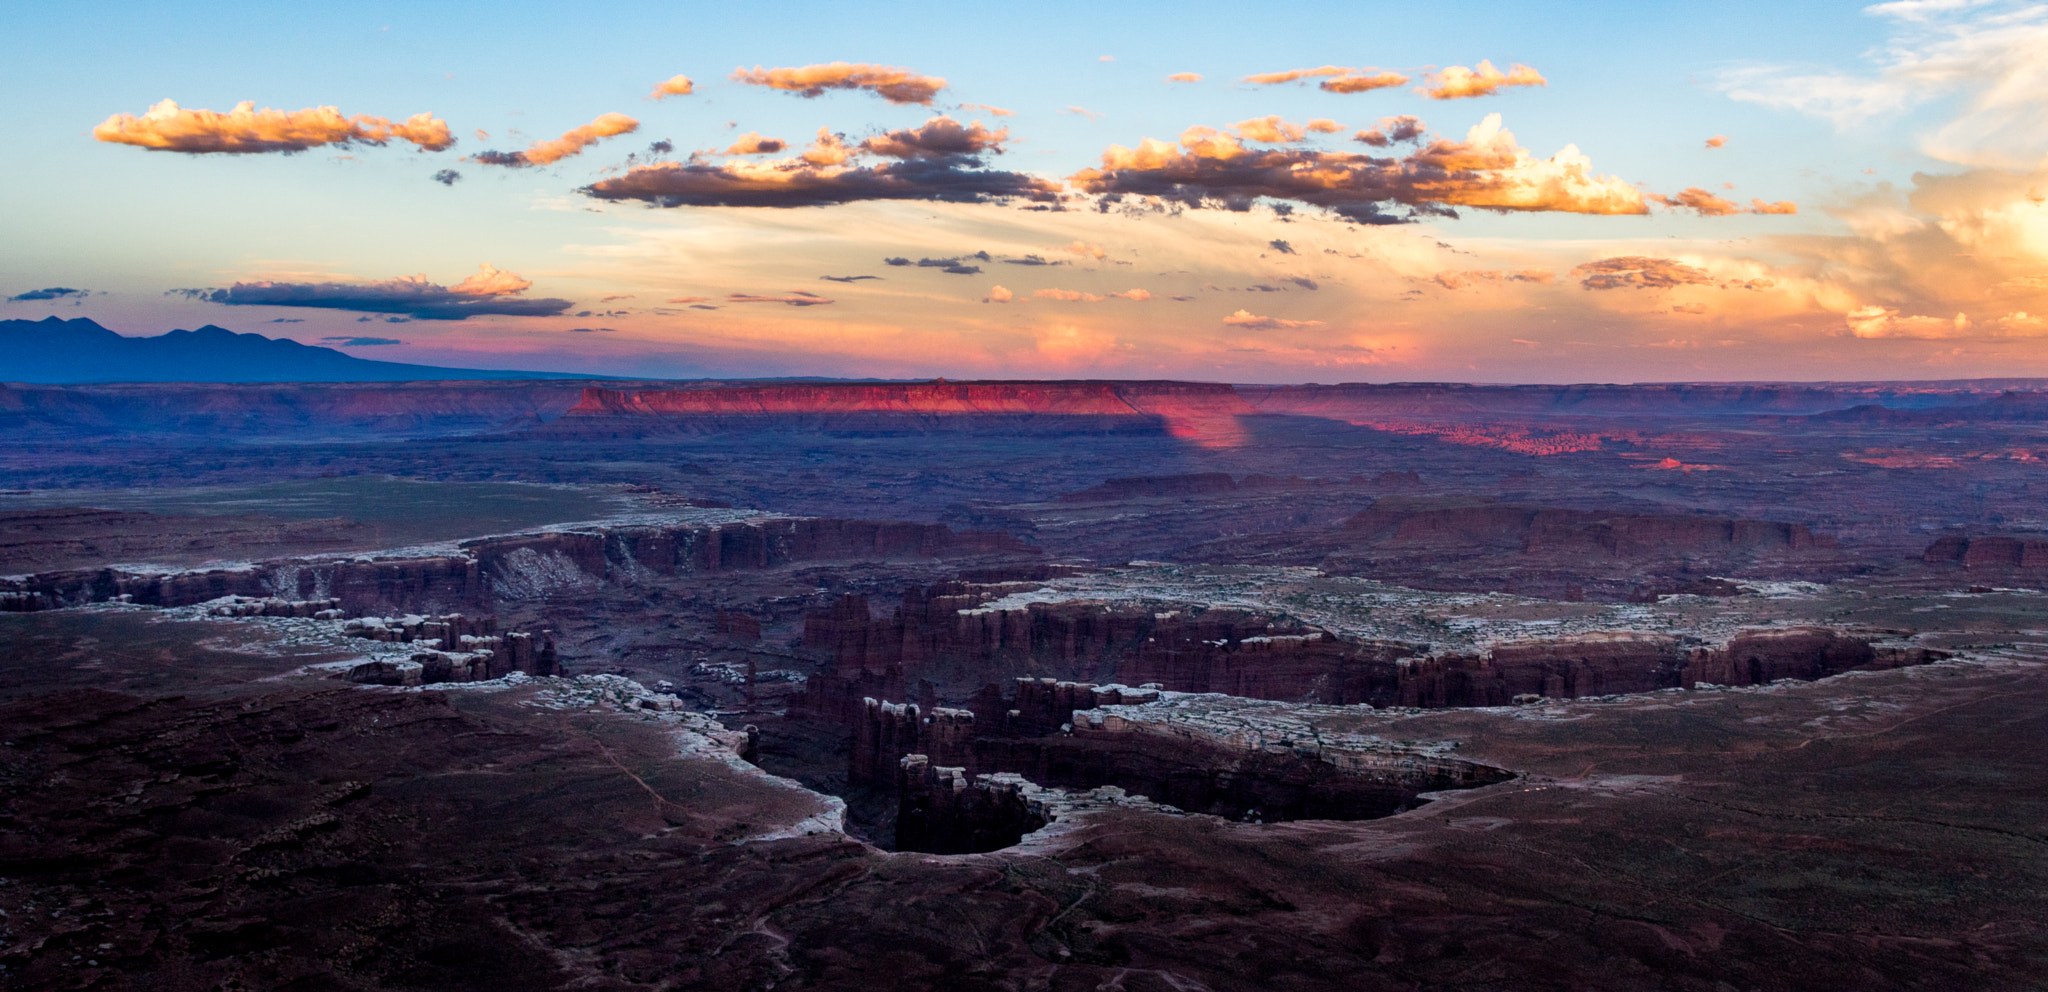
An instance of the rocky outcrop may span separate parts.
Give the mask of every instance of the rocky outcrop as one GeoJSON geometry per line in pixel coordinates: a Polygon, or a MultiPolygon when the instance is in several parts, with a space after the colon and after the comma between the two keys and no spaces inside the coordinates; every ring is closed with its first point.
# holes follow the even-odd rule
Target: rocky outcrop
{"type": "Polygon", "coordinates": [[[2048,539],[1993,536],[1948,536],[1936,540],[1923,552],[1923,560],[1931,564],[1955,562],[1966,568],[2009,567],[2048,568],[2048,539]]]}
{"type": "Polygon", "coordinates": [[[407,686],[451,682],[471,682],[500,678],[515,672],[538,676],[558,675],[560,668],[553,630],[498,632],[495,617],[466,617],[458,614],[432,617],[413,615],[391,618],[362,618],[344,622],[343,634],[381,643],[411,644],[418,648],[402,661],[383,657],[353,667],[346,676],[351,681],[368,684],[407,686]]]}
{"type": "Polygon", "coordinates": [[[940,854],[984,853],[1015,845],[1023,836],[1044,826],[1053,818],[1043,790],[1018,775],[969,776],[963,768],[942,766],[924,754],[905,755],[897,765],[895,782],[899,805],[895,826],[895,849],[940,854]]]}

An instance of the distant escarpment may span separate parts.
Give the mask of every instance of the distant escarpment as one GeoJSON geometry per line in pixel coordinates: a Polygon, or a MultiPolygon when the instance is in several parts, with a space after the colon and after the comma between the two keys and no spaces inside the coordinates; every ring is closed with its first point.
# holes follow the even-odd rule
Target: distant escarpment
{"type": "Polygon", "coordinates": [[[1568,385],[1491,385],[1452,383],[1417,383],[1255,386],[1238,386],[1238,393],[1260,413],[1318,417],[1364,423],[1378,419],[1429,418],[1464,419],[1477,415],[1606,416],[1658,415],[1663,416],[1809,415],[1879,404],[1897,411],[1980,404],[2013,390],[2042,390],[2043,380],[2003,379],[1930,382],[1584,384],[1568,385]]]}
{"type": "Polygon", "coordinates": [[[789,384],[706,389],[625,390],[590,387],[554,430],[585,432],[677,431],[703,433],[771,429],[911,432],[970,429],[1088,433],[1158,431],[1200,443],[1234,443],[1241,434],[1234,418],[1256,412],[1227,384],[1159,381],[1038,381],[940,382],[789,384]]]}
{"type": "Polygon", "coordinates": [[[1840,550],[1835,539],[1798,523],[1698,515],[1622,513],[1385,496],[1334,526],[1211,541],[1180,552],[1186,560],[1317,566],[1334,574],[1369,575],[1400,584],[1429,589],[1506,591],[1553,598],[1615,601],[1650,598],[1672,592],[1733,592],[1720,576],[1766,575],[1781,579],[1836,578],[1870,564],[1840,550]]]}

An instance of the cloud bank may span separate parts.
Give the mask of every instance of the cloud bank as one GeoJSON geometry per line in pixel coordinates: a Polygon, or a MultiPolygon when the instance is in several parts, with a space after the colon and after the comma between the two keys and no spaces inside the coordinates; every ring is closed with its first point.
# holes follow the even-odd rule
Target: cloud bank
{"type": "Polygon", "coordinates": [[[991,130],[976,122],[965,125],[941,115],[916,128],[892,131],[854,145],[824,128],[815,142],[795,157],[761,162],[667,162],[632,165],[625,174],[599,181],[581,190],[586,195],[605,200],[639,200],[657,206],[801,207],[831,205],[874,200],[917,200],[947,202],[984,202],[1017,199],[1051,203],[1061,198],[1060,184],[1025,174],[983,168],[982,155],[1002,152],[1008,129],[991,130]],[[887,159],[877,164],[858,164],[861,158],[887,159]]]}
{"type": "Polygon", "coordinates": [[[573,303],[563,299],[529,299],[518,296],[533,285],[518,275],[484,264],[479,271],[450,288],[431,283],[422,274],[375,282],[329,282],[299,283],[266,281],[238,282],[227,288],[178,290],[174,292],[196,300],[232,306],[274,306],[315,308],[390,315],[429,320],[461,320],[481,315],[554,316],[568,309],[573,303]]]}
{"type": "Polygon", "coordinates": [[[1397,223],[1422,215],[1455,215],[1451,208],[1460,206],[1499,211],[1555,211],[1594,214],[1646,214],[1645,194],[1616,177],[1593,175],[1590,161],[1572,145],[1548,159],[1539,159],[1518,145],[1495,113],[1471,129],[1463,141],[1440,139],[1402,158],[1302,149],[1249,149],[1232,135],[1199,126],[1183,132],[1177,145],[1146,138],[1136,149],[1113,145],[1103,156],[1101,167],[1076,173],[1069,182],[1082,191],[1101,195],[1154,197],[1191,207],[1215,206],[1242,211],[1261,198],[1323,207],[1349,219],[1366,223],[1397,223]],[[1408,208],[1406,216],[1384,212],[1388,204],[1408,208]]]}

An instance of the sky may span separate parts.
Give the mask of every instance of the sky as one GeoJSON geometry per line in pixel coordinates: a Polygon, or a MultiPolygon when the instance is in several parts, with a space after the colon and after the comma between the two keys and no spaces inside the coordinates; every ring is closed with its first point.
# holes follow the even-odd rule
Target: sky
{"type": "Polygon", "coordinates": [[[390,361],[652,377],[1171,378],[1237,382],[1843,380],[2048,376],[2048,3],[1913,0],[1880,4],[1262,4],[540,4],[44,4],[14,12],[0,46],[0,172],[0,318],[88,317],[130,336],[215,324],[390,361]]]}

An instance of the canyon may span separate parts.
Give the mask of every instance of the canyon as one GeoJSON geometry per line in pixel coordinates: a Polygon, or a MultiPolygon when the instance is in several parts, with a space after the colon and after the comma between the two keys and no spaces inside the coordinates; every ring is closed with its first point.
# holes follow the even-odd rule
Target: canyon
{"type": "Polygon", "coordinates": [[[1159,382],[562,382],[0,385],[0,982],[18,988],[1388,988],[2031,988],[2048,970],[2039,849],[2048,785],[2030,747],[2048,713],[2048,531],[2041,381],[1525,386],[1442,384],[1239,385],[1159,382]]]}

